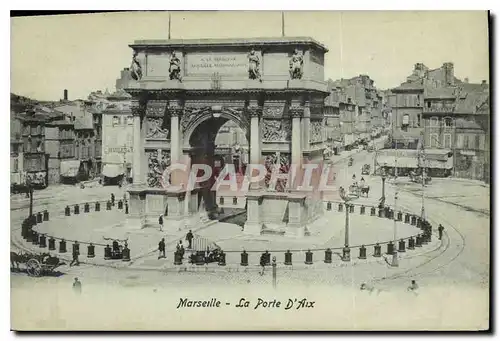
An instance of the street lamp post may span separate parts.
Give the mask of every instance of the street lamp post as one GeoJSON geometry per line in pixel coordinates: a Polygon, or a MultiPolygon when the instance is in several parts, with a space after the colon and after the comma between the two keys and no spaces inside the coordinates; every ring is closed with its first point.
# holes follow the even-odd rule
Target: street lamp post
{"type": "Polygon", "coordinates": [[[343,251],[342,260],[345,261],[350,261],[350,257],[349,238],[349,204],[350,198],[347,196],[345,191],[343,187],[341,187],[340,190],[340,196],[344,202],[345,204],[345,210],[346,214],[345,219],[345,241],[343,251]]]}
{"type": "MultiPolygon", "coordinates": [[[[394,228],[393,232],[394,244],[392,262],[391,266],[394,267],[398,267],[398,262],[397,241],[397,209],[398,191],[398,187],[396,183],[395,184],[395,191],[394,212],[393,216],[394,224],[394,228]]],[[[398,171],[397,163],[398,159],[398,151],[396,147],[395,168],[395,181],[397,181],[398,171]]]]}

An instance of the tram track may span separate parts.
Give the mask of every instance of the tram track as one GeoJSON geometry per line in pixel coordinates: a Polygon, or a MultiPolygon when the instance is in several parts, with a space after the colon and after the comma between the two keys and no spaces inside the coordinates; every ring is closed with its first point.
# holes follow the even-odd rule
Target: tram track
{"type": "MultiPolygon", "coordinates": [[[[378,282],[401,279],[402,278],[410,278],[434,273],[447,266],[457,259],[463,252],[467,244],[464,235],[459,231],[455,225],[448,220],[444,214],[435,212],[430,214],[428,220],[435,226],[440,223],[446,225],[446,229],[444,232],[445,239],[447,240],[443,248],[436,249],[437,254],[417,265],[405,271],[388,276],[380,277],[374,280],[378,282]],[[458,240],[459,244],[457,246],[451,247],[453,241],[458,240]],[[450,229],[457,238],[450,236],[450,229]],[[453,250],[457,251],[450,254],[453,250]],[[439,264],[433,264],[439,261],[439,264]],[[443,256],[446,257],[444,261],[443,256]],[[427,269],[428,266],[431,269],[427,269]]],[[[413,212],[415,209],[410,208],[407,200],[404,200],[405,204],[399,206],[413,212]]],[[[412,192],[400,188],[399,191],[408,193],[414,197],[419,196],[412,192]]],[[[427,200],[433,200],[431,197],[427,200]]]]}

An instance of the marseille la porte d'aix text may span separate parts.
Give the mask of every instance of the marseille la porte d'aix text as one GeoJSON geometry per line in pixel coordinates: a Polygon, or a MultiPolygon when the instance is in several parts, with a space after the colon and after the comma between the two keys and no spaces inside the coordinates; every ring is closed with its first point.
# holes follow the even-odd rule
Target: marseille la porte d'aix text
{"type": "Polygon", "coordinates": [[[259,298],[255,301],[250,301],[245,298],[241,298],[236,305],[227,302],[223,304],[220,300],[214,298],[207,300],[191,300],[187,298],[180,298],[176,309],[183,308],[220,308],[226,306],[232,306],[237,308],[266,309],[278,308],[288,310],[292,309],[313,308],[315,307],[315,302],[307,300],[306,298],[289,298],[283,301],[275,299],[270,300],[266,300],[259,298]]]}

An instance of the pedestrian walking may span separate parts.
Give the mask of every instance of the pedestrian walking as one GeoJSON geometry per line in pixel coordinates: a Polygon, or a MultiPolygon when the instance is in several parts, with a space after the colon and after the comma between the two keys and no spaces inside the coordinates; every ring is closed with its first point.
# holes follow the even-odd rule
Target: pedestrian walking
{"type": "Polygon", "coordinates": [[[439,236],[439,240],[442,240],[443,230],[444,232],[444,227],[440,224],[439,223],[438,230],[439,236]]]}
{"type": "Polygon", "coordinates": [[[112,192],[111,197],[111,203],[113,207],[115,204],[115,196],[112,192]]]}
{"type": "Polygon", "coordinates": [[[264,253],[263,252],[260,258],[260,266],[262,267],[262,271],[260,273],[261,276],[264,275],[265,267],[267,259],[266,258],[266,254],[264,253]]]}
{"type": "Polygon", "coordinates": [[[160,242],[158,247],[159,253],[158,259],[162,258],[166,258],[165,247],[165,238],[162,238],[160,242]]]}
{"type": "Polygon", "coordinates": [[[73,286],[72,284],[73,288],[73,289],[75,293],[80,294],[82,289],[82,287],[81,283],[77,277],[74,278],[74,279],[73,286]]]}
{"type": "Polygon", "coordinates": [[[160,231],[163,231],[163,217],[161,214],[159,217],[158,224],[159,222],[160,231]]]}
{"type": "Polygon", "coordinates": [[[179,252],[181,256],[182,260],[184,257],[184,251],[185,253],[184,247],[182,243],[182,240],[180,240],[176,247],[177,252],[179,252]]]}
{"type": "Polygon", "coordinates": [[[407,291],[412,292],[416,294],[416,292],[418,289],[419,288],[415,280],[411,280],[411,284],[410,285],[407,289],[407,291]]]}
{"type": "Polygon", "coordinates": [[[192,241],[194,237],[192,232],[190,229],[186,236],[186,240],[188,241],[188,249],[192,249],[192,241]]]}
{"type": "Polygon", "coordinates": [[[72,260],[70,264],[70,267],[74,265],[79,266],[80,263],[79,262],[78,255],[79,257],[79,250],[78,243],[75,243],[74,247],[73,245],[72,260]]]}

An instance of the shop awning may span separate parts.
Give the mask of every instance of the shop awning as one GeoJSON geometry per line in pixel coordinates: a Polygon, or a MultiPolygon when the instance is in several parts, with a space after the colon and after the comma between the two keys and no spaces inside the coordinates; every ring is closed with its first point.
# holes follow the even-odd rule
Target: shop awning
{"type": "Polygon", "coordinates": [[[64,177],[76,177],[78,173],[80,166],[80,160],[65,160],[60,162],[60,175],[64,177]]]}
{"type": "Polygon", "coordinates": [[[446,160],[447,161],[431,160],[427,160],[426,163],[426,167],[432,169],[432,168],[437,169],[452,169],[453,167],[453,157],[451,157],[446,160]]]}
{"type": "Polygon", "coordinates": [[[102,173],[105,177],[114,178],[120,175],[124,174],[123,165],[121,164],[106,164],[103,166],[102,173]]]}
{"type": "MultiPolygon", "coordinates": [[[[406,168],[418,168],[418,161],[416,158],[402,157],[398,157],[397,160],[397,167],[406,168]]],[[[396,163],[396,157],[394,156],[381,156],[377,157],[377,162],[379,166],[394,167],[395,167],[396,163]]]]}

